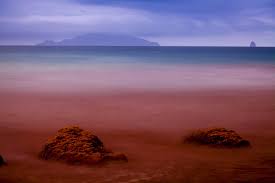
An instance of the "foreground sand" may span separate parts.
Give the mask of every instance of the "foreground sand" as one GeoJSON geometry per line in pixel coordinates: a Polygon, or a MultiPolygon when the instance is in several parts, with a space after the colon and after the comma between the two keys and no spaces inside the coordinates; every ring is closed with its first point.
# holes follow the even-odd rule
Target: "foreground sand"
{"type": "Polygon", "coordinates": [[[253,90],[217,90],[170,92],[133,92],[96,95],[84,93],[64,94],[21,92],[0,92],[0,152],[8,162],[8,166],[0,169],[0,183],[38,183],[49,182],[53,183],[126,182],[275,182],[275,89],[257,91],[253,90]],[[106,146],[128,155],[129,163],[109,163],[105,165],[91,167],[83,166],[71,166],[60,163],[38,160],[37,155],[46,139],[53,134],[60,128],[71,124],[79,125],[83,128],[93,130],[104,142],[106,146]],[[253,147],[248,149],[217,149],[181,144],[181,137],[193,129],[219,126],[234,129],[245,138],[250,140],[253,147]]]}

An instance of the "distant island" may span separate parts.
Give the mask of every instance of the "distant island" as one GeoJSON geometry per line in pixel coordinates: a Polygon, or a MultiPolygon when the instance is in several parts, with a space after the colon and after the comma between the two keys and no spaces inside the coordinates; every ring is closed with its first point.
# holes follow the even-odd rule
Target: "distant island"
{"type": "Polygon", "coordinates": [[[251,41],[250,46],[251,47],[256,47],[256,43],[253,41],[251,41]]]}
{"type": "Polygon", "coordinates": [[[41,43],[37,44],[37,46],[158,46],[160,45],[156,42],[151,42],[147,40],[133,36],[118,34],[113,34],[93,33],[89,33],[91,34],[87,34],[79,36],[69,39],[65,39],[61,41],[57,41],[47,40],[41,43]]]}

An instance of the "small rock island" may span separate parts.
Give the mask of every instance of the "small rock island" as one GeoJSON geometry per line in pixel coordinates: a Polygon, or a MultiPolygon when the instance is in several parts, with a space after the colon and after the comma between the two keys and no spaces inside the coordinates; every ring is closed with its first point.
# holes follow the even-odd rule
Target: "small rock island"
{"type": "Polygon", "coordinates": [[[253,41],[251,41],[250,46],[251,47],[256,47],[256,43],[253,41]]]}

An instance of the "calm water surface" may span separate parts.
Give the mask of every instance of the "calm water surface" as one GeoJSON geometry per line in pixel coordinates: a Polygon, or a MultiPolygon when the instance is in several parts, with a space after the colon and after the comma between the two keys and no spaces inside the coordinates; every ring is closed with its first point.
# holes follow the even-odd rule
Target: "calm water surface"
{"type": "Polygon", "coordinates": [[[254,48],[238,47],[46,47],[24,46],[0,46],[0,62],[13,62],[56,63],[72,63],[76,64],[85,63],[139,63],[162,64],[241,64],[275,64],[275,48],[263,47],[254,48]]]}

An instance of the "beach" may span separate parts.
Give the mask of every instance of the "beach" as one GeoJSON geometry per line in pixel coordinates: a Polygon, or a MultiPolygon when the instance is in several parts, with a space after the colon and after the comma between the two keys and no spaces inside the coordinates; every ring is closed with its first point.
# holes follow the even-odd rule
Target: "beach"
{"type": "Polygon", "coordinates": [[[275,151],[274,142],[275,97],[274,90],[236,90],[211,90],[164,92],[159,91],[133,92],[106,94],[92,94],[82,93],[64,94],[20,92],[1,92],[0,96],[1,102],[1,126],[0,130],[1,152],[9,165],[0,169],[0,182],[29,182],[178,182],[241,182],[245,181],[254,182],[274,182],[275,151]],[[111,162],[104,165],[88,166],[72,166],[57,162],[39,160],[38,155],[47,138],[55,134],[58,129],[71,125],[79,125],[81,128],[91,130],[102,139],[105,145],[116,151],[125,153],[129,159],[128,163],[122,162],[111,162]],[[219,149],[202,146],[182,144],[182,137],[195,128],[224,127],[235,130],[244,137],[251,141],[252,148],[242,149],[219,149]]]}

